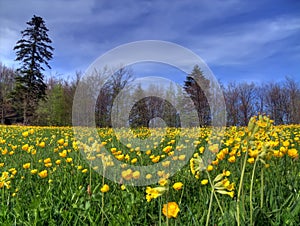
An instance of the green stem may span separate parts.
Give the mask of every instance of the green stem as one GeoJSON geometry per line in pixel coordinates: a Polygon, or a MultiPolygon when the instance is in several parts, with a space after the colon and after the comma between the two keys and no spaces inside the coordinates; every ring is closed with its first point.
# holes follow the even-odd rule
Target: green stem
{"type": "Polygon", "coordinates": [[[206,170],[206,172],[208,176],[209,182],[213,190],[214,195],[218,205],[223,216],[224,212],[222,208],[218,198],[215,191],[214,192],[214,187],[212,183],[212,181],[208,172],[206,170]]]}
{"type": "Polygon", "coordinates": [[[263,204],[264,192],[264,176],[263,167],[261,170],[261,186],[260,191],[261,195],[261,199],[260,202],[261,200],[260,206],[261,210],[263,208],[263,204]]]}
{"type": "Polygon", "coordinates": [[[213,196],[214,192],[214,188],[212,188],[210,200],[208,212],[206,222],[206,226],[208,226],[209,221],[210,217],[211,207],[212,209],[213,196]]]}
{"type": "MultiPolygon", "coordinates": [[[[103,224],[104,220],[104,203],[105,205],[104,198],[104,194],[106,193],[102,193],[102,201],[101,199],[102,203],[102,209],[101,213],[102,211],[101,220],[101,225],[105,225],[103,224]]],[[[104,177],[105,179],[105,167],[103,167],[103,171],[102,182],[102,186],[103,186],[105,182],[104,177]]]]}
{"type": "Polygon", "coordinates": [[[253,168],[252,173],[250,188],[250,225],[254,225],[253,222],[253,199],[252,201],[253,197],[253,188],[254,178],[256,167],[256,163],[257,165],[258,158],[256,158],[253,168]]]}
{"type": "Polygon", "coordinates": [[[159,207],[160,211],[159,212],[159,226],[163,225],[161,223],[162,213],[161,215],[162,211],[162,199],[160,196],[159,207]]]}
{"type": "Polygon", "coordinates": [[[240,180],[238,192],[237,197],[237,225],[240,226],[240,200],[241,192],[243,184],[244,177],[246,165],[248,153],[248,151],[246,151],[244,158],[243,166],[241,174],[241,178],[240,180]]]}

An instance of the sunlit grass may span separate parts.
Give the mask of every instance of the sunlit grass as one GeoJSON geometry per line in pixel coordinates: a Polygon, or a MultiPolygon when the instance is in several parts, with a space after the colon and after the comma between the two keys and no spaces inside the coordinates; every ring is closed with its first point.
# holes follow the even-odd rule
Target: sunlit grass
{"type": "Polygon", "coordinates": [[[124,129],[115,134],[113,130],[108,128],[98,129],[99,140],[88,133],[79,135],[84,138],[77,142],[71,127],[48,127],[0,126],[0,225],[89,225],[94,224],[115,225],[157,225],[161,224],[178,225],[232,225],[236,224],[247,225],[251,223],[258,225],[298,225],[300,212],[300,176],[299,169],[300,125],[278,126],[266,126],[263,119],[255,122],[258,128],[231,127],[209,139],[210,130],[202,128],[176,129],[157,129],[134,131],[135,137],[124,129]],[[113,166],[116,160],[120,161],[123,167],[116,176],[118,183],[108,180],[96,172],[97,167],[102,167],[103,172],[113,166]],[[131,166],[143,166],[161,164],[166,169],[144,175],[140,172],[131,170],[131,166]],[[143,177],[147,180],[157,176],[161,179],[156,184],[145,186],[130,186],[143,177]],[[182,169],[171,176],[166,172],[179,162],[187,163],[182,169]],[[204,152],[216,153],[213,160],[208,163],[201,162],[204,152]],[[184,153],[186,149],[193,151],[191,163],[184,153]],[[220,140],[219,145],[213,144],[211,140],[220,140]],[[136,140],[141,139],[146,141],[140,145],[136,140]]]}

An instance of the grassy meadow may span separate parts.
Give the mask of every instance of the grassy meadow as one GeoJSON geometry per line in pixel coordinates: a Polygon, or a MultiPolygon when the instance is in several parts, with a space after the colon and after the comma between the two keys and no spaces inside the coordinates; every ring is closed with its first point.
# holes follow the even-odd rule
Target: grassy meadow
{"type": "Polygon", "coordinates": [[[212,136],[210,128],[152,129],[145,129],[136,130],[133,137],[124,131],[115,135],[111,128],[97,128],[101,143],[88,133],[79,135],[86,138],[85,142],[76,140],[72,127],[46,127],[0,126],[0,225],[7,225],[300,225],[300,166],[299,161],[300,139],[300,125],[275,126],[266,116],[252,117],[247,127],[230,127],[212,136]],[[114,166],[116,161],[121,162],[121,170],[116,172],[117,183],[106,178],[97,173],[97,168],[102,167],[108,169],[114,166]],[[166,169],[144,173],[132,169],[132,166],[142,166],[160,164],[166,169]],[[157,183],[144,186],[132,186],[137,179],[151,180],[154,176],[159,178],[157,183]],[[184,163],[182,168],[171,176],[168,170],[180,162],[184,163]],[[146,147],[136,146],[134,140],[139,138],[150,141],[146,147]],[[204,156],[205,152],[212,154],[213,160],[206,162],[204,156]],[[190,159],[186,154],[186,150],[192,153],[190,159]],[[177,140],[182,139],[180,146],[177,140]],[[103,163],[97,165],[97,160],[103,163]]]}

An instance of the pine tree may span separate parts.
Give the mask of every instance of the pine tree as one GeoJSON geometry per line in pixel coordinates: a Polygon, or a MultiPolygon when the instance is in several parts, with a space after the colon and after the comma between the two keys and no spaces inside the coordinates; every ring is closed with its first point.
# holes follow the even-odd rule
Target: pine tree
{"type": "Polygon", "coordinates": [[[20,61],[22,65],[18,69],[19,74],[16,78],[16,86],[14,92],[14,96],[17,110],[23,113],[23,123],[26,124],[30,121],[30,117],[33,116],[38,104],[41,99],[45,99],[46,95],[46,89],[47,87],[44,81],[43,70],[45,72],[44,65],[50,69],[51,68],[47,61],[52,60],[52,51],[55,49],[48,44],[53,43],[47,34],[48,30],[44,21],[41,17],[34,15],[31,21],[27,22],[28,27],[21,33],[23,38],[19,40],[14,48],[16,52],[16,61],[20,61]]]}
{"type": "Polygon", "coordinates": [[[200,126],[205,126],[210,124],[210,110],[208,100],[209,90],[210,86],[210,82],[203,74],[203,73],[198,65],[194,66],[193,71],[188,75],[187,76],[186,80],[184,83],[184,88],[187,93],[193,102],[194,104],[194,109],[196,109],[198,114],[198,118],[200,126]]]}

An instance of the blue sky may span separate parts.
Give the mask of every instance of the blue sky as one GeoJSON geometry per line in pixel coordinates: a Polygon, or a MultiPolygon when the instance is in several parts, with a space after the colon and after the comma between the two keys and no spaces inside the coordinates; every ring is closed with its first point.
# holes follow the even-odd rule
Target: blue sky
{"type": "MultiPolygon", "coordinates": [[[[43,17],[49,30],[49,35],[53,42],[54,52],[54,57],[50,64],[53,68],[45,73],[55,75],[62,78],[73,77],[76,71],[84,72],[93,61],[107,51],[125,43],[142,40],[160,40],[173,42],[189,49],[201,57],[220,81],[225,83],[232,81],[240,82],[244,81],[265,82],[283,80],[286,75],[300,81],[300,0],[255,0],[251,1],[239,0],[177,0],[169,1],[131,0],[127,1],[101,0],[48,0],[0,0],[0,61],[6,65],[14,68],[18,67],[13,49],[14,45],[21,37],[20,32],[26,28],[26,22],[30,20],[34,14],[43,17]]],[[[133,67],[133,72],[157,76],[164,73],[172,80],[176,73],[175,69],[148,64],[141,67],[133,67]]]]}

